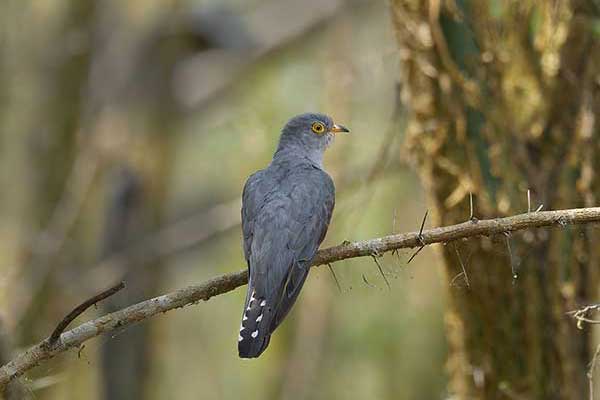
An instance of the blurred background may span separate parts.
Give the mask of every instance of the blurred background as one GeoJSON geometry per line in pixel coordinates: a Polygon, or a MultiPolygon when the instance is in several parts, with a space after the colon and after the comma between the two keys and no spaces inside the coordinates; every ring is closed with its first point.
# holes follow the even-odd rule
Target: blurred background
{"type": "MultiPolygon", "coordinates": [[[[536,211],[598,206],[600,195],[600,0],[392,0],[387,3],[358,0],[148,0],[144,1],[4,0],[0,4],[0,348],[0,363],[46,337],[75,305],[124,279],[128,288],[77,318],[79,323],[154,296],[244,268],[240,229],[240,194],[247,176],[269,163],[282,126],[291,116],[312,110],[326,113],[353,132],[338,138],[324,161],[337,186],[336,208],[324,246],[418,229],[428,209],[427,227],[462,223],[469,217],[492,218],[536,211]]],[[[577,327],[568,312],[598,301],[600,250],[599,225],[559,226],[475,238],[427,248],[409,264],[411,250],[378,258],[390,288],[372,258],[361,258],[335,263],[336,278],[326,267],[313,269],[297,304],[260,360],[242,361],[236,355],[244,288],[88,342],[28,372],[3,393],[5,399],[365,399],[593,399],[598,388],[598,331],[585,324],[577,327]]]]}
{"type": "MultiPolygon", "coordinates": [[[[43,339],[76,304],[123,278],[128,285],[124,291],[85,313],[78,322],[214,276],[244,268],[240,229],[240,194],[247,176],[269,163],[282,126],[291,116],[308,111],[323,111],[352,130],[351,135],[339,137],[324,161],[337,186],[336,210],[324,246],[418,229],[428,205],[415,173],[406,164],[402,149],[407,114],[399,101],[399,52],[387,3],[362,0],[257,0],[35,1],[3,0],[0,4],[0,242],[0,360],[5,362],[11,354],[43,339]]],[[[334,264],[340,289],[327,267],[314,268],[295,308],[258,361],[239,360],[236,341],[245,288],[201,304],[168,313],[116,334],[87,342],[83,349],[70,351],[26,374],[7,398],[60,399],[330,399],[444,399],[446,392],[445,361],[447,352],[443,316],[447,290],[465,291],[462,280],[446,281],[443,267],[427,248],[407,266],[410,251],[379,259],[392,287],[388,290],[373,260],[364,257],[334,264]]]]}

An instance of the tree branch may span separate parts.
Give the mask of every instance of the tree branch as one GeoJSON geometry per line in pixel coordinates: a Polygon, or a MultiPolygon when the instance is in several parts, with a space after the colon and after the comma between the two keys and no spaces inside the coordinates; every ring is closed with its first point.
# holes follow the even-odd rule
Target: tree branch
{"type": "MultiPolygon", "coordinates": [[[[201,300],[207,301],[214,296],[226,293],[247,283],[247,271],[243,270],[238,272],[222,275],[199,284],[191,286],[151,299],[147,300],[87,322],[61,334],[55,344],[50,345],[50,337],[18,355],[11,361],[0,368],[0,391],[11,381],[46,360],[50,359],[71,348],[77,348],[91,338],[126,327],[161,313],[195,303],[201,300]]],[[[368,256],[379,256],[386,252],[404,248],[413,248],[436,243],[444,243],[476,236],[487,236],[522,230],[556,225],[561,226],[594,223],[600,222],[600,207],[527,213],[515,216],[485,220],[474,220],[455,225],[416,232],[393,235],[331,247],[318,252],[313,262],[313,266],[322,265],[345,259],[368,256]]]]}
{"type": "Polygon", "coordinates": [[[60,322],[50,336],[48,340],[48,345],[54,345],[58,340],[63,332],[72,321],[93,305],[113,295],[124,288],[125,288],[125,282],[120,282],[120,283],[96,295],[85,301],[75,308],[62,320],[60,322]]]}

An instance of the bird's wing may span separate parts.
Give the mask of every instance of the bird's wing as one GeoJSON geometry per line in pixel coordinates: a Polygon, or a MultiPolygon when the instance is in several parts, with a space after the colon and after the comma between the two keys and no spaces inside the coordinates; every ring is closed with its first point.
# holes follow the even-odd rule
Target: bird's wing
{"type": "Polygon", "coordinates": [[[249,263],[254,226],[257,215],[264,205],[266,201],[268,192],[271,190],[275,182],[266,175],[263,169],[251,175],[246,182],[243,190],[242,199],[241,220],[242,224],[244,257],[249,263]]]}
{"type": "Polygon", "coordinates": [[[312,260],[326,233],[334,206],[334,188],[332,180],[325,172],[307,165],[291,172],[278,181],[270,181],[264,176],[249,179],[244,191],[243,222],[245,253],[249,266],[250,277],[248,291],[239,340],[240,355],[257,356],[266,348],[271,333],[282,321],[294,303],[305,280],[312,260]]]}
{"type": "Polygon", "coordinates": [[[293,254],[293,266],[288,269],[284,289],[280,294],[280,299],[271,326],[272,331],[283,321],[293,305],[305,281],[312,261],[321,243],[324,239],[331,219],[335,201],[335,190],[331,177],[321,170],[315,170],[295,186],[292,196],[294,206],[291,212],[293,220],[298,222],[297,228],[288,247],[293,254]]]}

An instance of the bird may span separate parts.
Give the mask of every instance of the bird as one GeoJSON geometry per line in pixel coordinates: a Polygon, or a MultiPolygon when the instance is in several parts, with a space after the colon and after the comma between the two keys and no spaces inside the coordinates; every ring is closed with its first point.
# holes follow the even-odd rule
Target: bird
{"type": "Polygon", "coordinates": [[[313,259],[328,229],[335,203],[335,187],[332,179],[323,167],[323,154],[333,141],[336,134],[350,132],[346,127],[334,123],[331,117],[317,113],[306,113],[291,118],[283,127],[277,147],[270,164],[264,169],[257,171],[248,178],[243,189],[241,211],[244,255],[247,263],[249,280],[238,339],[239,358],[258,358],[268,346],[272,334],[285,318],[295,302],[308,274],[313,259]]]}

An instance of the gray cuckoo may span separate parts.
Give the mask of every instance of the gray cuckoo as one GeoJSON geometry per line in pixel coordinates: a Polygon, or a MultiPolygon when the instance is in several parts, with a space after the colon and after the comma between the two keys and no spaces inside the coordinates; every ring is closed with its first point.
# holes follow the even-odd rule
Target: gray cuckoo
{"type": "Polygon", "coordinates": [[[245,185],[242,198],[242,225],[244,254],[249,268],[249,280],[238,340],[239,356],[243,358],[256,358],[267,348],[272,333],[287,315],[294,303],[305,281],[312,261],[327,231],[335,201],[335,190],[332,178],[323,170],[323,153],[331,143],[336,133],[349,131],[345,127],[333,123],[332,119],[326,115],[309,113],[293,117],[283,128],[277,149],[269,166],[251,175],[245,185]]]}

